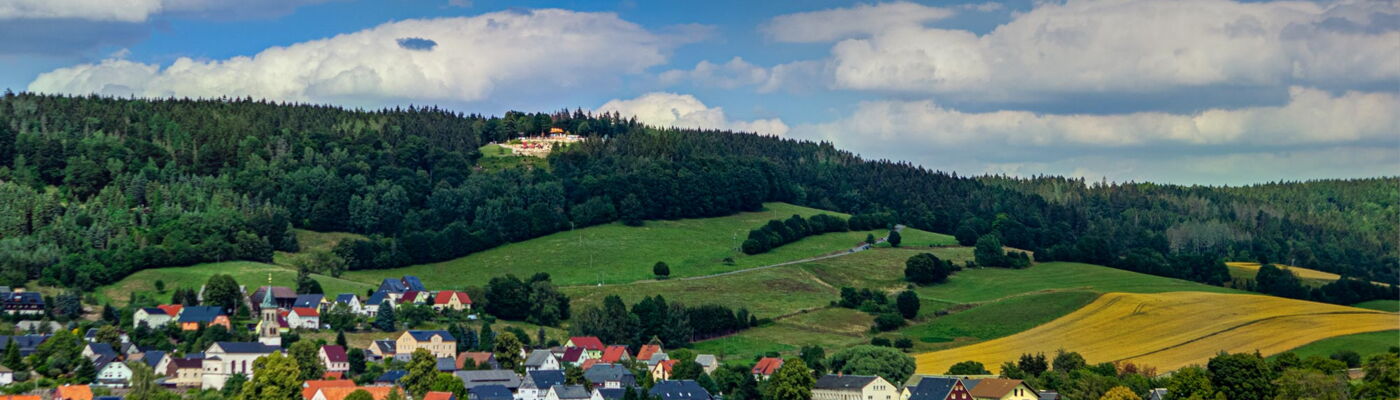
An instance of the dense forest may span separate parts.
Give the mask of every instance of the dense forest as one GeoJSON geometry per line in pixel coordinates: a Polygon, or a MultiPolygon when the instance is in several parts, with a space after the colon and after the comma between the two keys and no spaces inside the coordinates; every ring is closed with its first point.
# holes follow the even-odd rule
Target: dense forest
{"type": "Polygon", "coordinates": [[[1230,281],[1223,259],[1297,264],[1364,280],[1395,282],[1400,275],[1395,241],[1400,178],[1274,184],[1232,188],[1125,183],[1093,183],[1067,178],[964,177],[899,162],[862,159],[833,145],[730,132],[654,129],[616,115],[566,111],[547,114],[508,113],[500,118],[463,114],[431,107],[367,111],[246,99],[148,100],[5,93],[0,110],[0,283],[15,285],[31,279],[88,289],[140,269],[234,259],[269,260],[273,251],[298,248],[290,228],[364,233],[369,240],[343,242],[335,251],[350,269],[385,268],[452,258],[570,228],[609,222],[718,216],[759,209],[764,201],[780,201],[853,214],[890,214],[901,224],[975,240],[990,233],[1009,246],[1031,250],[1037,260],[1074,260],[1216,284],[1230,281]],[[555,126],[590,138],[550,156],[547,168],[488,171],[475,168],[480,144],[543,132],[555,126]]]}

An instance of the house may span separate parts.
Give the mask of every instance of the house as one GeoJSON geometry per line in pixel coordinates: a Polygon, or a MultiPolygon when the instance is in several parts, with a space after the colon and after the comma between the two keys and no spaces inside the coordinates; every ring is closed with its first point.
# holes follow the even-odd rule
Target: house
{"type": "Polygon", "coordinates": [[[345,372],[349,370],[348,356],[344,347],[337,345],[327,345],[321,347],[317,355],[324,366],[327,372],[345,372]]]}
{"type": "Polygon", "coordinates": [[[159,328],[169,323],[174,320],[174,315],[168,313],[163,309],[155,307],[144,307],[136,310],[133,314],[133,328],[138,328],[143,324],[151,328],[159,328]]]}
{"type": "Polygon", "coordinates": [[[222,389],[226,380],[233,374],[242,374],[251,380],[255,372],[253,368],[254,361],[258,358],[282,351],[279,346],[272,346],[257,342],[214,342],[204,353],[201,389],[222,389]]]}
{"type": "Polygon", "coordinates": [[[41,315],[44,313],[45,303],[41,294],[37,292],[11,292],[7,293],[0,293],[0,296],[3,300],[3,308],[4,312],[10,315],[41,315]]]}
{"type": "Polygon", "coordinates": [[[917,384],[906,386],[899,396],[900,400],[973,400],[974,398],[960,379],[952,377],[928,376],[920,379],[917,384]]]}
{"type": "Polygon", "coordinates": [[[579,347],[585,349],[589,354],[589,358],[600,358],[605,347],[599,338],[591,336],[584,336],[580,337],[572,337],[563,345],[566,347],[579,347]]]}
{"type": "Polygon", "coordinates": [[[703,370],[707,374],[711,374],[719,368],[719,363],[715,355],[709,354],[700,354],[695,357],[695,362],[701,365],[703,370]]]}
{"type": "Polygon", "coordinates": [[[375,379],[375,385],[398,385],[403,378],[403,377],[407,375],[407,370],[389,370],[375,379]]]}
{"type": "Polygon", "coordinates": [[[320,327],[319,312],[316,308],[302,307],[295,307],[289,313],[286,318],[287,324],[290,329],[299,329],[318,330],[320,327]]]}
{"type": "Polygon", "coordinates": [[[432,307],[438,311],[447,310],[462,311],[471,309],[472,301],[467,293],[459,291],[444,290],[439,292],[433,297],[432,307]]]}
{"type": "Polygon", "coordinates": [[[649,392],[652,397],[664,400],[712,400],[713,398],[710,393],[693,380],[667,380],[656,382],[649,392]]]}
{"type": "Polygon", "coordinates": [[[320,389],[332,387],[355,387],[356,385],[353,381],[346,379],[339,379],[337,380],[308,380],[303,382],[302,387],[302,399],[309,399],[313,397],[320,389]]]}
{"type": "Polygon", "coordinates": [[[47,334],[67,329],[65,325],[55,321],[25,320],[16,323],[16,329],[21,332],[25,332],[33,334],[40,333],[47,334]]]}
{"type": "Polygon", "coordinates": [[[364,312],[363,306],[356,295],[347,293],[337,294],[331,307],[339,306],[346,307],[352,314],[363,314],[364,312]]]}
{"type": "MultiPolygon", "coordinates": [[[[648,362],[649,365],[655,365],[654,359],[660,354],[664,356],[664,353],[659,345],[653,344],[648,344],[640,347],[636,357],[639,360],[648,362]]],[[[663,358],[660,360],[655,360],[658,362],[667,358],[663,358]]]]}
{"type": "Polygon", "coordinates": [[[563,370],[542,370],[527,372],[517,391],[519,400],[544,400],[548,394],[549,390],[555,386],[564,384],[566,379],[563,370]]]}
{"type": "Polygon", "coordinates": [[[128,365],[120,361],[113,359],[104,359],[102,364],[95,364],[97,371],[96,379],[94,384],[109,387],[125,387],[129,385],[132,375],[132,371],[128,365]]]}
{"type": "Polygon", "coordinates": [[[447,372],[449,373],[457,371],[456,365],[456,361],[455,357],[441,357],[436,359],[436,370],[440,372],[447,372]]]}
{"type": "Polygon", "coordinates": [[[224,314],[223,308],[216,306],[186,306],[180,311],[176,320],[182,330],[187,331],[192,331],[212,325],[220,325],[231,330],[231,325],[228,316],[224,314]]]}
{"type": "Polygon", "coordinates": [[[520,388],[522,383],[520,376],[512,371],[506,370],[471,370],[469,371],[458,371],[454,373],[459,379],[463,381],[465,387],[470,390],[477,386],[488,385],[500,385],[511,391],[514,391],[520,388]]]}
{"type": "Polygon", "coordinates": [[[203,380],[203,360],[195,358],[172,358],[167,364],[164,374],[168,379],[164,382],[168,385],[172,385],[178,388],[193,388],[202,386],[203,380]]]}
{"type": "Polygon", "coordinates": [[[781,358],[773,357],[762,357],[751,370],[752,373],[755,379],[762,381],[767,379],[783,365],[783,361],[781,358]]]}
{"type": "MultiPolygon", "coordinates": [[[[400,389],[394,386],[361,386],[353,387],[328,387],[320,388],[315,394],[310,397],[310,400],[343,400],[352,393],[362,390],[368,392],[376,400],[382,400],[390,396],[390,392],[396,392],[400,389]]],[[[402,392],[398,395],[402,398],[402,392]]]]}
{"type": "Polygon", "coordinates": [[[139,362],[150,368],[158,374],[164,374],[164,369],[158,369],[157,366],[166,361],[167,354],[163,351],[157,350],[150,350],[132,355],[127,355],[127,360],[130,361],[139,362]]]}
{"type": "Polygon", "coordinates": [[[0,365],[0,386],[8,385],[14,383],[14,375],[13,371],[9,368],[0,365]]]}
{"type": "Polygon", "coordinates": [[[666,360],[658,363],[650,369],[653,381],[660,381],[669,379],[673,368],[677,361],[678,360],[666,360]]]}
{"type": "Polygon", "coordinates": [[[1014,379],[988,378],[986,379],[971,379],[963,380],[963,384],[973,399],[982,400],[1038,400],[1039,396],[1038,392],[1021,380],[1014,379]]]}
{"type": "Polygon", "coordinates": [[[481,385],[468,389],[468,396],[469,400],[514,400],[514,396],[509,389],[500,385],[481,385]]]}
{"type": "Polygon", "coordinates": [[[456,370],[468,369],[467,362],[470,361],[474,369],[499,369],[499,364],[496,360],[493,353],[489,352],[461,352],[456,359],[456,370]]]}
{"type": "Polygon", "coordinates": [[[894,385],[877,376],[847,375],[834,375],[828,374],[818,379],[812,390],[812,400],[901,400],[898,388],[894,385]]]}
{"type": "Polygon", "coordinates": [[[396,356],[396,341],[392,340],[374,340],[366,351],[366,357],[372,361],[380,361],[387,358],[392,358],[396,356]]]}
{"type": "Polygon", "coordinates": [[[410,290],[405,292],[404,292],[397,302],[399,304],[410,304],[419,305],[428,304],[432,299],[431,293],[424,291],[410,290]]]}
{"type": "Polygon", "coordinates": [[[1168,396],[1168,390],[1164,388],[1155,388],[1150,390],[1146,399],[1147,400],[1165,400],[1168,396]]]}
{"type": "Polygon", "coordinates": [[[297,295],[293,303],[292,308],[310,308],[318,310],[321,310],[324,304],[325,300],[324,294],[304,294],[300,295],[297,295]]]}
{"type": "Polygon", "coordinates": [[[385,278],[377,290],[393,293],[403,293],[409,291],[425,291],[427,290],[418,277],[414,276],[404,276],[399,279],[385,278]]]}
{"type": "Polygon", "coordinates": [[[0,395],[0,400],[44,400],[41,396],[37,395],[0,395]]]}
{"type": "Polygon", "coordinates": [[[94,362],[100,359],[105,359],[110,360],[118,358],[118,354],[110,344],[104,343],[90,343],[83,347],[81,354],[82,356],[94,362]]]}
{"type": "Polygon", "coordinates": [[[636,376],[627,368],[620,364],[600,364],[595,365],[584,372],[584,377],[596,387],[613,389],[636,386],[637,382],[636,376]]]}
{"type": "Polygon", "coordinates": [[[591,400],[622,400],[625,396],[626,390],[618,388],[594,388],[591,400]]]}
{"type": "Polygon", "coordinates": [[[592,392],[588,389],[581,385],[555,385],[550,389],[545,397],[545,400],[589,400],[592,396],[592,392]]]}
{"type": "Polygon", "coordinates": [[[568,365],[579,366],[591,358],[588,351],[586,349],[579,347],[565,347],[560,358],[560,362],[568,365]]]}
{"type": "Polygon", "coordinates": [[[371,318],[376,316],[382,304],[387,304],[391,307],[395,304],[398,294],[393,294],[382,290],[374,293],[369,297],[363,305],[363,314],[371,318]]]}
{"type": "Polygon", "coordinates": [[[555,356],[554,353],[548,350],[533,350],[524,363],[526,371],[547,370],[555,370],[562,369],[562,365],[558,357],[555,356]]]}
{"type": "Polygon", "coordinates": [[[409,330],[400,335],[396,342],[395,349],[396,357],[403,357],[410,356],[417,349],[426,349],[436,358],[448,358],[456,356],[456,339],[451,334],[444,330],[409,330]]]}
{"type": "Polygon", "coordinates": [[[265,296],[265,292],[271,287],[271,290],[274,304],[279,308],[288,309],[294,307],[298,296],[293,289],[287,287],[273,286],[262,286],[255,290],[249,297],[249,303],[253,306],[252,311],[256,313],[260,313],[262,309],[262,302],[265,296]]]}
{"type": "Polygon", "coordinates": [[[598,359],[600,363],[619,363],[631,359],[630,355],[626,346],[615,345],[605,347],[598,359]]]}
{"type": "Polygon", "coordinates": [[[38,346],[48,339],[50,335],[39,335],[31,334],[29,335],[5,336],[0,336],[0,352],[8,351],[8,345],[13,341],[19,348],[20,355],[26,357],[34,353],[38,346]]]}
{"type": "Polygon", "coordinates": [[[138,345],[135,344],[128,341],[124,341],[120,347],[119,353],[126,356],[130,359],[135,356],[144,353],[148,350],[143,349],[138,345]]]}
{"type": "Polygon", "coordinates": [[[1039,392],[1039,400],[1060,400],[1060,396],[1059,396],[1058,392],[1049,390],[1043,390],[1039,392]]]}
{"type": "Polygon", "coordinates": [[[54,389],[53,400],[92,400],[94,396],[90,386],[86,385],[62,385],[54,389]]]}
{"type": "Polygon", "coordinates": [[[421,400],[457,400],[455,394],[448,392],[435,391],[431,391],[424,394],[421,400]]]}

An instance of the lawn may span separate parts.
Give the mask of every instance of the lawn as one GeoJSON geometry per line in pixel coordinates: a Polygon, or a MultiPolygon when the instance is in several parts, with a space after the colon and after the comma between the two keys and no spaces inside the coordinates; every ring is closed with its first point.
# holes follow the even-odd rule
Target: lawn
{"type": "Polygon", "coordinates": [[[1353,305],[1354,307],[1391,312],[1395,312],[1400,311],[1400,300],[1373,300],[1359,303],[1353,305]]]}
{"type": "Polygon", "coordinates": [[[707,275],[805,258],[845,250],[855,246],[869,234],[884,236],[885,230],[833,233],[809,237],[762,254],[745,255],[736,250],[749,231],[773,219],[794,215],[839,214],[782,203],[766,203],[764,211],[743,213],[718,218],[648,221],[641,228],[615,223],[562,232],[518,243],[509,244],[449,261],[394,269],[352,271],[345,274],[346,279],[377,284],[382,278],[417,274],[429,287],[444,288],[482,285],[493,277],[511,273],[523,278],[538,272],[548,272],[557,285],[587,285],[624,283],[652,279],[652,265],[662,260],[670,266],[672,278],[707,275]]]}
{"type": "Polygon", "coordinates": [[[1390,330],[1384,331],[1354,334],[1329,338],[1316,341],[1291,350],[1289,351],[1303,358],[1315,355],[1328,358],[1331,354],[1344,350],[1352,350],[1362,355],[1363,359],[1370,355],[1389,351],[1392,347],[1400,345],[1400,330],[1390,330]]]}
{"type": "MultiPolygon", "coordinates": [[[[266,285],[271,274],[273,285],[294,287],[296,274],[294,270],[270,264],[242,261],[205,263],[187,267],[177,267],[150,269],[139,271],[115,283],[97,288],[96,295],[101,302],[109,302],[115,305],[125,305],[130,298],[130,294],[135,293],[148,295],[160,301],[169,301],[169,292],[176,288],[188,288],[197,289],[205,283],[211,275],[222,273],[231,275],[241,284],[248,286],[250,290],[254,287],[266,285]],[[156,293],[155,284],[157,280],[164,281],[166,289],[166,293],[156,293]]],[[[313,274],[313,278],[321,284],[326,293],[354,293],[364,296],[367,289],[375,287],[369,284],[313,274]]]]}
{"type": "Polygon", "coordinates": [[[919,288],[920,297],[956,303],[983,302],[1017,294],[1050,289],[1074,289],[1101,292],[1155,293],[1177,291],[1196,291],[1226,293],[1246,293],[1238,290],[1214,286],[1178,279],[1161,277],[1089,264],[1065,262],[1050,262],[1037,264],[1024,270],[993,268],[979,268],[957,272],[947,283],[919,288]]]}

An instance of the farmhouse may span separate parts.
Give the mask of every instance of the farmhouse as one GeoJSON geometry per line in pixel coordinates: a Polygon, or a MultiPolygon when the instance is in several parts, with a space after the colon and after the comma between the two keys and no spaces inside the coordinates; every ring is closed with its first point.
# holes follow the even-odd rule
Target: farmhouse
{"type": "Polygon", "coordinates": [[[762,381],[767,379],[783,365],[783,361],[781,358],[773,357],[764,357],[757,362],[751,371],[755,379],[762,381]]]}
{"type": "Polygon", "coordinates": [[[326,371],[331,373],[338,372],[342,373],[349,370],[349,362],[347,353],[344,347],[336,345],[327,345],[321,347],[318,353],[318,357],[324,366],[326,371]]]}
{"type": "Polygon", "coordinates": [[[461,311],[466,310],[470,310],[472,305],[472,301],[467,293],[459,291],[444,290],[437,293],[433,300],[432,306],[436,311],[448,310],[461,311]]]}
{"type": "Polygon", "coordinates": [[[347,310],[354,314],[363,314],[364,312],[363,306],[358,297],[354,294],[343,293],[337,295],[332,306],[332,307],[339,306],[346,307],[347,310]]]}
{"type": "Polygon", "coordinates": [[[36,292],[9,292],[5,293],[0,293],[0,299],[3,299],[3,308],[4,312],[10,315],[41,315],[44,313],[45,303],[41,294],[36,292]]]}
{"type": "Polygon", "coordinates": [[[167,379],[164,383],[180,388],[184,388],[201,387],[203,380],[203,360],[192,358],[176,358],[168,362],[165,372],[167,379]]]}
{"type": "Polygon", "coordinates": [[[829,375],[819,378],[812,389],[812,400],[900,400],[900,394],[897,388],[883,379],[877,376],[843,375],[829,375]]]}
{"type": "Polygon", "coordinates": [[[398,357],[408,356],[418,349],[427,349],[435,358],[447,358],[454,357],[456,353],[456,340],[451,334],[444,330],[409,330],[400,335],[395,344],[395,352],[398,357]]]}
{"type": "Polygon", "coordinates": [[[974,398],[969,392],[961,380],[957,378],[929,376],[921,378],[916,385],[906,386],[900,394],[901,400],[973,400],[974,398]]]}

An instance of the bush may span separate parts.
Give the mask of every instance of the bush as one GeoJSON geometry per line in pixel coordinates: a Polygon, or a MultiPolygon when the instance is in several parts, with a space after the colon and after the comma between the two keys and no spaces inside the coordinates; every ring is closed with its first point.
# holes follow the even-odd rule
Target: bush
{"type": "Polygon", "coordinates": [[[904,326],[905,320],[901,315],[891,312],[879,314],[875,319],[875,328],[880,331],[890,331],[904,326]]]}

